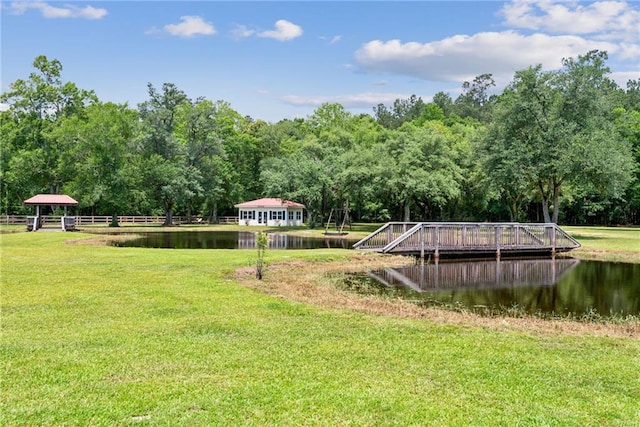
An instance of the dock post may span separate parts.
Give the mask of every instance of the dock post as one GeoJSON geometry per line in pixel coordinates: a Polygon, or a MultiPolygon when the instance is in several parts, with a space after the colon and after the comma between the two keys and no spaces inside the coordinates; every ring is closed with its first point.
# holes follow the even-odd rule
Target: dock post
{"type": "Polygon", "coordinates": [[[424,264],[425,254],[425,250],[424,245],[425,247],[424,230],[424,225],[422,225],[420,229],[420,254],[421,264],[424,264]]]}
{"type": "Polygon", "coordinates": [[[467,242],[466,233],[467,228],[466,225],[463,225],[462,228],[462,233],[461,231],[462,237],[462,245],[463,247],[466,246],[467,242]]]}
{"type": "Polygon", "coordinates": [[[555,260],[556,250],[556,226],[554,223],[552,227],[551,238],[552,252],[551,252],[553,260],[554,258],[555,260]]]}
{"type": "Polygon", "coordinates": [[[501,255],[501,251],[500,246],[502,227],[498,226],[497,225],[495,233],[496,247],[496,260],[500,260],[501,255]]]}
{"type": "Polygon", "coordinates": [[[433,239],[435,250],[434,255],[434,259],[435,263],[438,263],[439,259],[439,230],[437,224],[433,229],[433,239]]]}

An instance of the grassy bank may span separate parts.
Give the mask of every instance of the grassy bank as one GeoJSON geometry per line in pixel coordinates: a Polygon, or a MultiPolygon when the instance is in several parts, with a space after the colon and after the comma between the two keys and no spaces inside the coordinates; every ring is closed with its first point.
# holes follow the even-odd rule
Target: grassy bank
{"type": "MultiPolygon", "coordinates": [[[[622,227],[589,227],[562,226],[562,228],[579,241],[583,247],[570,252],[570,255],[578,259],[623,262],[640,263],[640,228],[622,227]]],[[[248,230],[286,233],[303,236],[324,237],[325,228],[309,230],[305,228],[297,227],[250,227],[235,225],[188,225],[166,228],[155,225],[142,227],[129,225],[118,228],[110,228],[103,225],[97,226],[86,226],[82,229],[92,233],[112,233],[116,232],[129,233],[138,231],[145,232],[157,230],[168,231],[180,231],[189,230],[212,231],[220,230],[231,231],[244,231],[248,230]]],[[[344,230],[347,234],[341,237],[358,240],[377,229],[381,224],[372,224],[356,223],[344,230]]],[[[4,228],[5,231],[15,231],[17,230],[4,228]]],[[[4,229],[1,225],[0,231],[4,229]]],[[[337,231],[333,229],[329,231],[337,231]]]]}
{"type": "Polygon", "coordinates": [[[320,306],[291,299],[268,288],[278,276],[310,288],[303,275],[309,265],[328,265],[326,261],[349,263],[378,262],[345,250],[269,251],[271,282],[260,283],[236,273],[240,268],[249,271],[256,257],[253,250],[160,250],[67,244],[68,239],[95,238],[81,233],[14,233],[1,235],[2,245],[2,356],[0,425],[268,425],[289,426],[312,425],[507,425],[624,426],[640,424],[640,373],[640,339],[586,331],[573,334],[539,328],[531,330],[396,316],[368,314],[339,305],[320,306]],[[288,268],[276,269],[278,263],[288,263],[288,268]]]}
{"type": "Polygon", "coordinates": [[[579,259],[608,261],[617,262],[623,262],[640,263],[640,228],[608,227],[584,227],[566,226],[562,228],[579,241],[582,246],[570,252],[571,256],[579,259]]]}

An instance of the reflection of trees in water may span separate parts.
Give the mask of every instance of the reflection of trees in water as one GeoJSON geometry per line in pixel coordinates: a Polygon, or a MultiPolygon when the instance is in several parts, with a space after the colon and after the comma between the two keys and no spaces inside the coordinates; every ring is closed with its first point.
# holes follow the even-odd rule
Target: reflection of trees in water
{"type": "Polygon", "coordinates": [[[593,262],[581,262],[572,259],[538,260],[515,260],[442,263],[384,270],[370,273],[371,277],[389,287],[397,290],[407,298],[431,299],[447,303],[461,303],[467,306],[511,307],[516,306],[529,312],[586,313],[594,309],[601,315],[618,314],[637,314],[640,310],[640,265],[593,262]]]}
{"type": "MultiPolygon", "coordinates": [[[[174,231],[168,232],[137,233],[139,238],[117,243],[117,246],[186,249],[257,249],[256,232],[250,231],[174,231]]],[[[327,248],[350,248],[354,240],[296,236],[272,233],[269,236],[269,249],[304,249],[327,248]]]]}
{"type": "Polygon", "coordinates": [[[565,280],[559,288],[561,299],[570,303],[578,301],[582,301],[595,309],[601,314],[606,315],[610,312],[625,314],[640,313],[640,264],[606,263],[591,262],[585,263],[565,280]]]}
{"type": "MultiPolygon", "coordinates": [[[[268,235],[270,249],[303,249],[326,248],[349,248],[353,242],[343,239],[317,238],[311,237],[291,235],[270,233],[268,235]]],[[[249,249],[256,248],[256,233],[250,232],[243,232],[238,235],[238,248],[243,249],[249,249]]]]}

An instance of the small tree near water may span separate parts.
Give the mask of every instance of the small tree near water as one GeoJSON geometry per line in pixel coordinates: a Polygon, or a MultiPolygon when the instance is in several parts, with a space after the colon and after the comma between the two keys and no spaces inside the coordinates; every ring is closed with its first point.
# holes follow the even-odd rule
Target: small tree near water
{"type": "Polygon", "coordinates": [[[268,245],[269,241],[267,233],[263,232],[259,232],[257,236],[258,257],[256,263],[256,277],[258,280],[262,280],[264,270],[265,266],[264,259],[268,245]]]}

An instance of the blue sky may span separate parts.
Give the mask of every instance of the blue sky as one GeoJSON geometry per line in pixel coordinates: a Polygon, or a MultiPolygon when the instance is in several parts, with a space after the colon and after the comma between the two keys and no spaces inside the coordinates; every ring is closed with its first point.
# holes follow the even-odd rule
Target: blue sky
{"type": "Polygon", "coordinates": [[[80,88],[94,90],[102,101],[126,102],[133,107],[147,98],[147,82],[159,87],[165,82],[174,83],[192,98],[201,97],[229,102],[238,113],[273,122],[286,118],[307,117],[324,102],[338,102],[354,113],[370,113],[379,102],[390,106],[395,99],[418,95],[428,102],[437,91],[449,92],[454,99],[459,94],[462,83],[484,73],[492,73],[500,89],[512,79],[514,72],[539,63],[546,69],[559,68],[562,57],[575,57],[592,49],[607,50],[613,78],[624,88],[627,80],[640,78],[640,3],[620,1],[583,2],[546,0],[488,1],[340,1],[221,2],[211,1],[111,1],[85,2],[65,1],[1,1],[1,65],[0,88],[4,93],[16,79],[29,77],[34,57],[42,54],[63,64],[63,80],[75,82],[80,88]]]}

